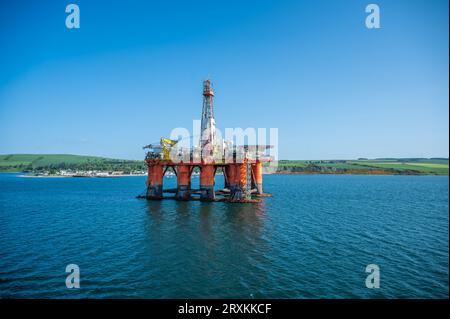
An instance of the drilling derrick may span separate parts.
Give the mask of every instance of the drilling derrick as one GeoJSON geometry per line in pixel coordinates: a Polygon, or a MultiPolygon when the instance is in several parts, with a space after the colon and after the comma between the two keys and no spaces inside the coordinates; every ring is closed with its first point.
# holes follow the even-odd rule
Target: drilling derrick
{"type": "Polygon", "coordinates": [[[211,81],[208,79],[203,82],[203,104],[201,122],[201,131],[200,142],[202,165],[200,168],[200,198],[203,200],[214,200],[215,198],[214,186],[215,182],[215,173],[216,169],[211,161],[216,143],[216,132],[213,108],[213,101],[214,93],[211,86],[211,81]]]}
{"type": "Polygon", "coordinates": [[[203,82],[203,104],[201,122],[201,128],[200,145],[202,152],[202,157],[212,155],[212,153],[216,144],[216,129],[214,116],[213,105],[213,101],[214,93],[211,85],[211,81],[208,79],[203,82]]]}

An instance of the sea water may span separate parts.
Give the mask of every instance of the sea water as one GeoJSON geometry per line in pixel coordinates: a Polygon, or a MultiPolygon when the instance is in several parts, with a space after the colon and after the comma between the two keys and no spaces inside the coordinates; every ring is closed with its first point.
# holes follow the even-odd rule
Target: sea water
{"type": "MultiPolygon", "coordinates": [[[[449,176],[285,175],[264,175],[264,190],[274,195],[256,204],[243,204],[164,201],[150,201],[134,198],[145,189],[145,177],[93,178],[26,178],[17,173],[0,173],[0,298],[45,298],[448,298],[449,176]],[[371,263],[380,268],[380,288],[369,289],[366,285],[366,267],[371,263]],[[70,264],[78,265],[80,272],[80,288],[66,288],[66,266],[70,264]]],[[[174,187],[177,181],[172,177],[164,180],[165,187],[174,187]]],[[[217,188],[223,184],[223,176],[216,176],[217,188]]],[[[193,183],[198,185],[198,176],[194,176],[193,183]]]]}

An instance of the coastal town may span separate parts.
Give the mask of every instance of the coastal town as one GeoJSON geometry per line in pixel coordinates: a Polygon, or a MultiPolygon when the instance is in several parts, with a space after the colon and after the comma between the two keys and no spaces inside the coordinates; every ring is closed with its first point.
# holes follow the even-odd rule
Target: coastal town
{"type": "Polygon", "coordinates": [[[92,178],[108,178],[126,176],[145,176],[147,172],[143,171],[134,171],[130,172],[118,171],[109,171],[109,172],[93,170],[85,171],[67,170],[54,171],[56,172],[44,171],[34,172],[21,176],[26,177],[69,177],[92,178]]]}
{"type": "MultiPolygon", "coordinates": [[[[148,171],[140,171],[138,170],[129,172],[123,171],[111,171],[91,170],[87,171],[79,170],[67,170],[51,171],[46,170],[42,171],[30,172],[29,173],[21,175],[23,177],[64,177],[87,178],[109,178],[129,176],[146,176],[148,171]]],[[[176,176],[173,171],[167,171],[165,176],[170,178],[176,176]]],[[[196,171],[191,174],[195,176],[199,175],[199,172],[196,171]]],[[[218,176],[222,174],[221,172],[218,172],[218,176]]]]}

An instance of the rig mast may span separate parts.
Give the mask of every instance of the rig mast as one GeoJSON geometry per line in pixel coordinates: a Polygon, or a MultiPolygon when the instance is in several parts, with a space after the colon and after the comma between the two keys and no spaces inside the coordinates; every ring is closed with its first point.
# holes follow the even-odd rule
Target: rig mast
{"type": "Polygon", "coordinates": [[[203,81],[203,104],[201,120],[201,128],[200,145],[203,155],[211,155],[213,151],[216,144],[216,129],[214,116],[213,103],[214,92],[213,92],[210,79],[203,81]]]}

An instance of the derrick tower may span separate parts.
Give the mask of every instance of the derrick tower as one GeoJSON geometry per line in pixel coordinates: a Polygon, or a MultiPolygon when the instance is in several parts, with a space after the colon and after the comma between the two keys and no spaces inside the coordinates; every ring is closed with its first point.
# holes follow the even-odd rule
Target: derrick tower
{"type": "Polygon", "coordinates": [[[201,122],[201,128],[200,145],[202,152],[202,154],[209,155],[213,152],[214,147],[216,144],[216,129],[214,116],[213,103],[214,92],[212,91],[211,81],[208,79],[203,82],[203,104],[201,122]]]}

